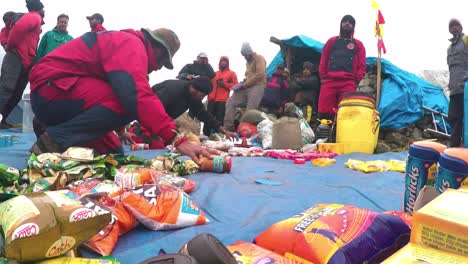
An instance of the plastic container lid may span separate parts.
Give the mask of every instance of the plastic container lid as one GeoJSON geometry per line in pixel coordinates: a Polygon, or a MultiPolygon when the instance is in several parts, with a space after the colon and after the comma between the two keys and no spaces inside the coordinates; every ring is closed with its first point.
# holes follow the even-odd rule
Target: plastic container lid
{"type": "Polygon", "coordinates": [[[461,173],[468,173],[468,162],[467,164],[468,156],[468,149],[462,148],[448,148],[440,155],[439,162],[439,166],[440,166],[445,169],[456,172],[461,173]]]}
{"type": "Polygon", "coordinates": [[[418,141],[410,145],[409,150],[409,154],[410,156],[424,160],[438,161],[439,159],[440,153],[444,151],[446,148],[446,146],[442,144],[436,142],[424,141],[418,141]]]}

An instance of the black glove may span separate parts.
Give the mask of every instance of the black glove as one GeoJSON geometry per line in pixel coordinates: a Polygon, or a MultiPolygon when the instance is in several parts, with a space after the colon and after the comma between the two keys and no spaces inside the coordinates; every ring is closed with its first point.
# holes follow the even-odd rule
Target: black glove
{"type": "Polygon", "coordinates": [[[226,86],[223,80],[222,79],[218,79],[217,81],[217,85],[219,85],[221,87],[226,88],[226,86]]]}

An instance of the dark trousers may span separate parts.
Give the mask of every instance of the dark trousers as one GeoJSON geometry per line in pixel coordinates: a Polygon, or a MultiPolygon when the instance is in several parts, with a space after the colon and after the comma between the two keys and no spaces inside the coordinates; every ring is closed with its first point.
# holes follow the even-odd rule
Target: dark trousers
{"type": "Polygon", "coordinates": [[[94,148],[99,153],[122,153],[123,149],[119,139],[113,131],[137,119],[126,114],[120,102],[115,95],[109,83],[101,80],[90,78],[81,78],[75,85],[68,90],[62,90],[52,85],[45,85],[34,90],[31,94],[31,102],[34,114],[40,123],[47,127],[46,131],[49,137],[55,142],[65,148],[72,146],[81,146],[94,148]]]}
{"type": "Polygon", "coordinates": [[[464,104],[464,93],[458,93],[460,94],[451,95],[450,98],[448,116],[448,120],[452,130],[451,133],[449,143],[449,147],[459,147],[462,143],[463,134],[464,104]]]}
{"type": "Polygon", "coordinates": [[[3,117],[2,123],[6,122],[6,119],[16,106],[21,100],[24,91],[28,82],[28,70],[23,67],[19,56],[12,52],[7,52],[3,60],[1,68],[0,85],[0,112],[3,117]]]}
{"type": "MultiPolygon", "coordinates": [[[[213,115],[216,119],[222,123],[224,122],[225,111],[226,107],[226,102],[219,102],[209,101],[207,107],[207,111],[213,115]]],[[[217,128],[209,127],[205,122],[203,130],[204,135],[210,136],[208,135],[210,135],[212,131],[217,132],[217,128]]]]}

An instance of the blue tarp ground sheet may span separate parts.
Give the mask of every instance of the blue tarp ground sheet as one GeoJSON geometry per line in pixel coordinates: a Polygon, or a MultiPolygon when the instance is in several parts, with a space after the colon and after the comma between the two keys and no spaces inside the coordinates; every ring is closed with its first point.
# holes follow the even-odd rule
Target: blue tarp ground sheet
{"type": "MultiPolygon", "coordinates": [[[[175,252],[187,241],[198,234],[209,231],[227,245],[231,244],[239,240],[250,241],[272,224],[296,214],[318,203],[336,203],[349,204],[378,211],[400,209],[404,186],[404,174],[395,172],[365,174],[345,167],[344,162],[351,158],[363,160],[390,159],[406,159],[407,152],[374,155],[354,153],[337,157],[336,164],[328,167],[316,167],[309,162],[303,165],[295,165],[291,160],[279,160],[268,158],[233,158],[233,171],[229,174],[200,173],[188,177],[196,182],[197,187],[190,195],[210,220],[210,224],[169,231],[150,231],[140,226],[120,238],[113,254],[121,263],[136,263],[156,255],[162,248],[167,252],[175,252]],[[281,182],[280,186],[259,185],[254,182],[258,179],[265,179],[281,182]]],[[[0,149],[0,163],[20,168],[25,168],[25,161],[29,156],[27,151],[34,139],[34,135],[17,133],[18,143],[11,147],[0,149]]],[[[162,151],[138,151],[126,153],[146,158],[152,158],[162,151]]],[[[98,257],[84,250],[83,255],[90,257],[98,257]]]]}
{"type": "MultiPolygon", "coordinates": [[[[427,81],[394,65],[388,60],[382,59],[382,69],[383,79],[381,91],[381,100],[378,108],[380,115],[381,127],[386,128],[397,129],[405,127],[419,120],[425,114],[421,107],[424,106],[446,114],[448,113],[448,98],[445,96],[442,88],[434,85],[427,81]]],[[[322,43],[303,35],[299,35],[291,38],[282,40],[285,45],[300,48],[308,48],[313,51],[321,54],[323,47],[322,43]]],[[[284,59],[281,49],[267,67],[267,75],[271,76],[274,72],[278,64],[284,64],[284,59]]],[[[376,64],[377,58],[373,57],[368,57],[366,61],[367,66],[376,64]]]]}

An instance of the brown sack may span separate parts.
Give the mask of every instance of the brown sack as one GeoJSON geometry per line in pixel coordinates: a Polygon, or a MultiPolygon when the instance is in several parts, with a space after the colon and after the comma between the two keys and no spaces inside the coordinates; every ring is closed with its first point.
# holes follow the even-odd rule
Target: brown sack
{"type": "Polygon", "coordinates": [[[283,117],[274,122],[272,130],[272,149],[292,149],[297,150],[302,148],[303,144],[300,125],[299,119],[287,117],[283,117]]]}

